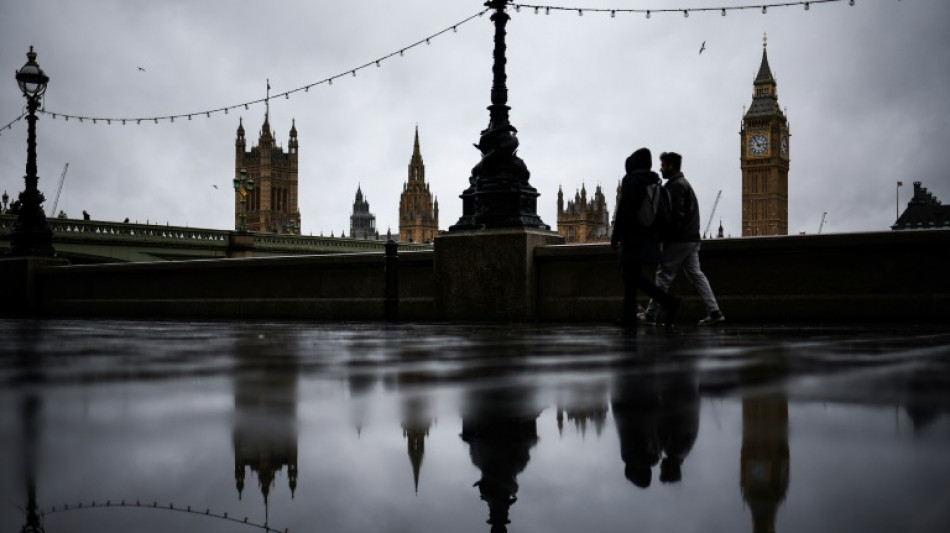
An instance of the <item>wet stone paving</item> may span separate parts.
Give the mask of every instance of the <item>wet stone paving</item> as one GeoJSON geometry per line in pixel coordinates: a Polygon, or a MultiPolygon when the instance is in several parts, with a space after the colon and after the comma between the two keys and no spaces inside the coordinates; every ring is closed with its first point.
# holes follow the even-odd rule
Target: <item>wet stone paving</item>
{"type": "Polygon", "coordinates": [[[115,531],[158,532],[611,532],[615,531],[950,532],[950,327],[901,325],[817,326],[787,325],[623,330],[605,325],[526,325],[28,320],[0,319],[0,531],[93,532],[115,531]]]}

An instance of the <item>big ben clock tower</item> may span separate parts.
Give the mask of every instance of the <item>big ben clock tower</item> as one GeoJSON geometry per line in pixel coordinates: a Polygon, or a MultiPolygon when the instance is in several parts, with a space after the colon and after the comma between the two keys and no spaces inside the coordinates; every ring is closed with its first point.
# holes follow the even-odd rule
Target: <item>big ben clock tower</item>
{"type": "Polygon", "coordinates": [[[779,107],[775,80],[769,66],[766,50],[767,41],[763,36],[763,51],[761,65],[754,82],[753,102],[743,117],[741,132],[742,214],[742,236],[788,235],[788,191],[789,149],[790,135],[786,116],[779,107]]]}

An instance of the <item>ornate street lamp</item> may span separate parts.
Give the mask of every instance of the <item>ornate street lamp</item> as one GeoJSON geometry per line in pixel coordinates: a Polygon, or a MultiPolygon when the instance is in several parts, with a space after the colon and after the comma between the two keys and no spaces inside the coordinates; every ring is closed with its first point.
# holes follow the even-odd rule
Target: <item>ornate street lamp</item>
{"type": "Polygon", "coordinates": [[[45,199],[37,186],[38,181],[36,155],[36,112],[41,98],[45,92],[49,79],[36,62],[36,54],[31,46],[27,55],[28,61],[16,74],[16,79],[23,94],[27,99],[28,143],[25,183],[25,189],[19,196],[20,206],[17,220],[11,235],[11,254],[17,256],[52,256],[55,252],[52,246],[52,232],[47,223],[46,217],[41,205],[45,199]]]}
{"type": "Polygon", "coordinates": [[[240,233],[247,233],[246,218],[246,206],[247,196],[249,192],[253,191],[254,187],[254,183],[253,179],[247,177],[246,169],[241,169],[240,173],[240,177],[235,178],[233,181],[234,188],[240,197],[241,205],[241,209],[239,223],[237,229],[240,233]]]}
{"type": "Polygon", "coordinates": [[[495,10],[491,17],[495,26],[493,60],[493,81],[491,90],[490,121],[488,127],[481,132],[479,143],[475,145],[482,153],[482,160],[473,168],[469,181],[470,186],[459,196],[463,202],[463,213],[456,225],[449,227],[450,231],[489,228],[532,228],[549,229],[536,213],[536,201],[539,194],[528,182],[530,174],[524,162],[515,154],[519,144],[516,136],[517,130],[510,122],[508,112],[510,108],[507,104],[505,26],[510,18],[505,9],[511,0],[489,0],[483,4],[495,10]]]}

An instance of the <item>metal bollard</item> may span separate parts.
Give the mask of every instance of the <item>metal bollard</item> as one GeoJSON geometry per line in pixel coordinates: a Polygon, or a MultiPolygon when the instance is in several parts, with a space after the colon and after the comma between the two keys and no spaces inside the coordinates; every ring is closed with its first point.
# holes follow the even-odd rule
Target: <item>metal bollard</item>
{"type": "Polygon", "coordinates": [[[398,259],[397,255],[398,245],[394,240],[390,239],[385,245],[385,287],[384,316],[387,321],[394,321],[398,320],[398,259]]]}

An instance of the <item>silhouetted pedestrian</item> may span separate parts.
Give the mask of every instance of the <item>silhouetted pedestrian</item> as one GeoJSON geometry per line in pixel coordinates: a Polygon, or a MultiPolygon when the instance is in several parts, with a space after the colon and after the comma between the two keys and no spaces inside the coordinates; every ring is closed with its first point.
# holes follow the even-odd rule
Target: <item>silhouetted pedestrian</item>
{"type": "Polygon", "coordinates": [[[647,187],[661,182],[658,175],[652,171],[652,157],[648,148],[640,148],[627,158],[625,165],[626,175],[622,178],[620,199],[617,208],[615,225],[611,239],[611,246],[615,249],[619,247],[623,274],[624,292],[622,317],[616,324],[624,326],[635,326],[637,318],[636,294],[638,289],[659,302],[663,306],[668,324],[674,323],[680,301],[659,288],[643,274],[643,264],[657,264],[661,260],[660,239],[654,226],[644,226],[637,215],[647,195],[647,187]]]}
{"type": "Polygon", "coordinates": [[[83,210],[83,220],[90,220],[90,216],[88,212],[85,210],[83,210]]]}
{"type": "MultiPolygon", "coordinates": [[[[671,207],[670,220],[664,235],[664,242],[662,250],[662,260],[656,272],[655,283],[658,288],[667,291],[681,267],[703,300],[707,311],[707,316],[698,322],[700,326],[713,325],[725,321],[707,278],[701,269],[698,255],[700,248],[700,217],[697,197],[681,170],[683,156],[674,152],[665,152],[660,155],[662,176],[667,181],[664,187],[669,193],[671,207]]],[[[652,299],[645,310],[637,316],[645,324],[652,324],[656,322],[657,304],[652,299]]]]}

